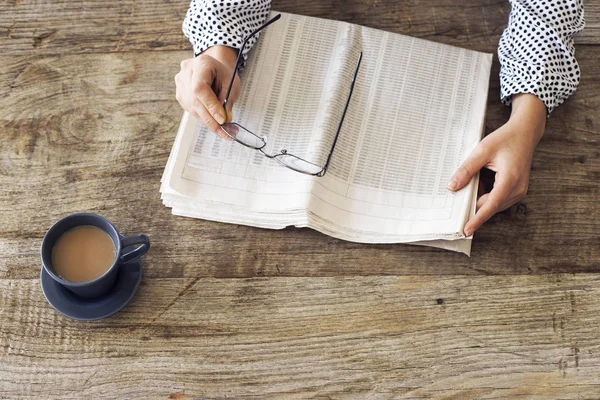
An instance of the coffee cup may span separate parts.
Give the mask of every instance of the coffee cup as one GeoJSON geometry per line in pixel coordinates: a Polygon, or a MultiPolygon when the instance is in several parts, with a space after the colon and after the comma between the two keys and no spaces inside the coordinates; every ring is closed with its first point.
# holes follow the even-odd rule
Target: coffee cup
{"type": "Polygon", "coordinates": [[[41,247],[41,258],[43,267],[49,276],[56,282],[80,297],[85,298],[97,298],[107,293],[115,284],[120,268],[127,268],[129,264],[143,256],[149,249],[150,245],[149,239],[146,235],[141,234],[125,237],[121,236],[113,224],[100,215],[91,213],[77,213],[65,217],[56,222],[47,232],[43,239],[41,247]],[[99,228],[110,237],[114,246],[114,257],[105,272],[96,278],[86,282],[75,282],[64,279],[56,270],[53,264],[52,252],[56,244],[62,235],[74,228],[88,226],[99,228]]]}

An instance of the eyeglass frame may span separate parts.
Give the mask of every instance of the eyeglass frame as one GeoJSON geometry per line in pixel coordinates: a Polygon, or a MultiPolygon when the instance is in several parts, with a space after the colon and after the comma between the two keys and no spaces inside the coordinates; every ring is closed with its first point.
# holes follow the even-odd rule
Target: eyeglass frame
{"type": "MultiPolygon", "coordinates": [[[[280,150],[280,153],[272,155],[267,153],[263,150],[267,146],[266,136],[261,137],[252,132],[236,122],[225,123],[220,125],[220,129],[228,135],[232,139],[248,148],[257,150],[270,159],[274,159],[282,165],[297,172],[316,177],[323,177],[326,173],[333,154],[334,149],[338,139],[344,119],[348,109],[358,74],[363,55],[362,51],[359,56],[344,109],[329,153],[326,162],[319,172],[314,173],[301,170],[289,165],[278,159],[280,157],[285,155],[293,157],[318,168],[320,166],[288,152],[284,149],[280,150]],[[239,140],[225,129],[225,125],[234,125],[253,135],[263,143],[260,147],[251,146],[239,140]]],[[[249,40],[264,29],[281,18],[281,13],[277,15],[248,35],[244,40],[238,54],[235,66],[223,104],[223,108],[226,109],[235,78],[243,58],[243,52],[249,40]]]]}

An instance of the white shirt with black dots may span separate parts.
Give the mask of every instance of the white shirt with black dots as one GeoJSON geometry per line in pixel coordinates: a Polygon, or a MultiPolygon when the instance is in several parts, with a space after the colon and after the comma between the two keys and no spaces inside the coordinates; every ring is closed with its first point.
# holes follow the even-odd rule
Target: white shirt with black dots
{"type": "MultiPolygon", "coordinates": [[[[498,55],[500,63],[501,101],[510,106],[513,94],[530,93],[535,95],[545,103],[548,114],[575,92],[580,79],[580,70],[575,58],[574,35],[583,29],[585,23],[582,0],[510,0],[512,7],[507,27],[501,37],[498,48],[498,55]]],[[[240,49],[243,41],[250,33],[261,26],[269,15],[271,4],[271,0],[244,0],[230,1],[208,0],[192,0],[183,23],[183,32],[192,44],[195,56],[213,45],[223,45],[240,49]]],[[[256,35],[248,43],[242,54],[245,63],[248,53],[258,38],[256,35]]]]}

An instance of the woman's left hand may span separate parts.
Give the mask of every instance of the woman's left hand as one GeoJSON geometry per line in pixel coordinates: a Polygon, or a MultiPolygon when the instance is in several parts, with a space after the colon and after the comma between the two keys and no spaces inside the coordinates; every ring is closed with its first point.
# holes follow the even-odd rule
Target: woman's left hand
{"type": "Polygon", "coordinates": [[[457,191],[464,187],[479,170],[484,167],[496,172],[494,185],[492,191],[481,196],[477,202],[477,212],[467,223],[464,228],[464,235],[469,236],[491,217],[498,212],[506,209],[524,198],[527,192],[531,166],[534,150],[544,133],[546,117],[546,109],[544,103],[535,96],[530,94],[519,94],[513,96],[511,117],[507,123],[487,136],[482,140],[454,174],[447,186],[450,191],[457,191]]]}

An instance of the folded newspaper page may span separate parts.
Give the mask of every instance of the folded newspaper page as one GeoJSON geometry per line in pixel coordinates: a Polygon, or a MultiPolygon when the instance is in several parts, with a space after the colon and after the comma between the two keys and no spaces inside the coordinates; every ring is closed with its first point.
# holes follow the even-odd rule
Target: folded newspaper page
{"type": "Polygon", "coordinates": [[[246,67],[241,73],[241,95],[233,109],[234,121],[267,140],[265,151],[273,155],[284,149],[313,163],[323,165],[330,151],[349,91],[359,54],[364,55],[347,113],[326,174],[322,178],[305,175],[289,169],[253,149],[219,138],[185,112],[162,179],[161,191],[164,204],[176,215],[274,229],[290,226],[307,227],[340,239],[366,243],[412,243],[445,248],[470,254],[471,238],[465,238],[462,231],[467,219],[474,214],[478,179],[474,179],[463,189],[453,194],[444,187],[453,172],[482,138],[492,55],[341,22],[283,13],[281,19],[266,29],[250,54],[246,67]]]}

